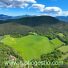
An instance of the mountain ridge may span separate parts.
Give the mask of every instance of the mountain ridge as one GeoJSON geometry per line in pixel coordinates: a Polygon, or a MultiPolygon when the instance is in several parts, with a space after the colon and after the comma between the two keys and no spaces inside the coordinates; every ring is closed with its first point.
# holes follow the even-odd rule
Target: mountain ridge
{"type": "Polygon", "coordinates": [[[36,32],[40,34],[45,35],[45,34],[50,32],[51,33],[53,32],[51,31],[55,32],[59,31],[57,32],[67,32],[68,28],[68,24],[53,17],[49,16],[34,16],[32,17],[27,17],[16,19],[11,19],[4,21],[0,20],[0,35],[9,34],[17,33],[24,34],[28,34],[30,32],[36,32]]]}
{"type": "Polygon", "coordinates": [[[68,22],[68,16],[57,16],[56,18],[62,21],[68,22]]]}

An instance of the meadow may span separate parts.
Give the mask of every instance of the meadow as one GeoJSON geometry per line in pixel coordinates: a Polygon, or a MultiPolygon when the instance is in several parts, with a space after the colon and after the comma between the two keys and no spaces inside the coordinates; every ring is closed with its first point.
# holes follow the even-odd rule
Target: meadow
{"type": "Polygon", "coordinates": [[[3,43],[6,45],[7,45],[11,47],[18,52],[19,55],[23,57],[22,58],[25,60],[28,60],[35,59],[40,57],[40,55],[45,54],[47,54],[53,52],[55,48],[57,48],[63,45],[65,43],[61,42],[58,38],[52,39],[54,40],[49,40],[47,37],[38,35],[31,35],[23,36],[19,38],[15,38],[10,36],[11,35],[4,35],[3,39],[0,41],[3,43]]]}

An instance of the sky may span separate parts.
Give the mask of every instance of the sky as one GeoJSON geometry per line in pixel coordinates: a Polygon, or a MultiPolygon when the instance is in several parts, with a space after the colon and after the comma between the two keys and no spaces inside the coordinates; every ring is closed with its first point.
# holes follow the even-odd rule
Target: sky
{"type": "Polygon", "coordinates": [[[0,0],[0,14],[6,14],[4,15],[14,16],[27,15],[44,15],[57,16],[68,16],[68,0],[0,0]]]}

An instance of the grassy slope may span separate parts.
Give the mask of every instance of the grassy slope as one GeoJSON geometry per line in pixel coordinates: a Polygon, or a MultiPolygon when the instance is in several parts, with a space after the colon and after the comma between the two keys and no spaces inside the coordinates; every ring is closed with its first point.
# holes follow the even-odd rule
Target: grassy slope
{"type": "MultiPolygon", "coordinates": [[[[56,48],[60,47],[60,46],[62,43],[58,38],[56,38],[50,41],[52,42],[50,43],[54,44],[54,48],[56,48]]],[[[63,43],[63,44],[64,44],[65,43],[63,43]]]]}
{"type": "Polygon", "coordinates": [[[9,36],[11,35],[5,35],[3,39],[0,41],[7,45],[11,46],[13,48],[26,60],[30,60],[34,58],[39,58],[41,54],[46,54],[51,52],[57,47],[61,46],[63,44],[60,40],[56,39],[55,39],[51,41],[48,41],[50,40],[46,37],[37,35],[30,35],[19,38],[13,38],[9,36]]]}
{"type": "Polygon", "coordinates": [[[68,44],[67,46],[63,46],[57,49],[64,53],[61,58],[60,60],[63,60],[67,58],[68,56],[68,44]]]}
{"type": "Polygon", "coordinates": [[[66,53],[68,52],[68,44],[67,46],[63,46],[59,48],[58,48],[61,52],[66,53]]]}

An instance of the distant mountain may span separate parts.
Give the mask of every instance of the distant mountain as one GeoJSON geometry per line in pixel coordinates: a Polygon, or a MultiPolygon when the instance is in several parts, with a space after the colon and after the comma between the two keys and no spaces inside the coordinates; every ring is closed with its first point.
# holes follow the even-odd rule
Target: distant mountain
{"type": "Polygon", "coordinates": [[[0,14],[0,20],[4,20],[13,19],[17,19],[25,17],[30,17],[30,15],[26,15],[18,16],[10,16],[2,14],[0,14]]]}
{"type": "Polygon", "coordinates": [[[56,18],[62,21],[68,22],[68,16],[57,16],[56,18]]]}
{"type": "Polygon", "coordinates": [[[13,19],[13,17],[11,16],[6,15],[2,14],[0,14],[0,20],[2,20],[13,19]]]}
{"type": "Polygon", "coordinates": [[[20,16],[15,16],[14,19],[17,19],[27,17],[31,17],[31,15],[22,15],[20,16]]]}
{"type": "Polygon", "coordinates": [[[28,17],[24,17],[17,19],[12,20],[17,23],[18,23],[29,26],[36,26],[46,24],[55,24],[61,21],[59,21],[59,20],[53,17],[49,16],[32,16],[28,17]]]}
{"type": "MultiPolygon", "coordinates": [[[[29,17],[24,17],[16,19],[10,19],[5,21],[1,20],[0,21],[0,35],[7,34],[18,33],[23,34],[27,34],[29,32],[37,32],[39,34],[46,35],[47,33],[51,34],[49,33],[62,32],[67,32],[68,28],[68,24],[57,19],[53,17],[49,16],[33,16],[29,17]]],[[[52,35],[53,35],[53,34],[52,33],[52,35]]]]}

